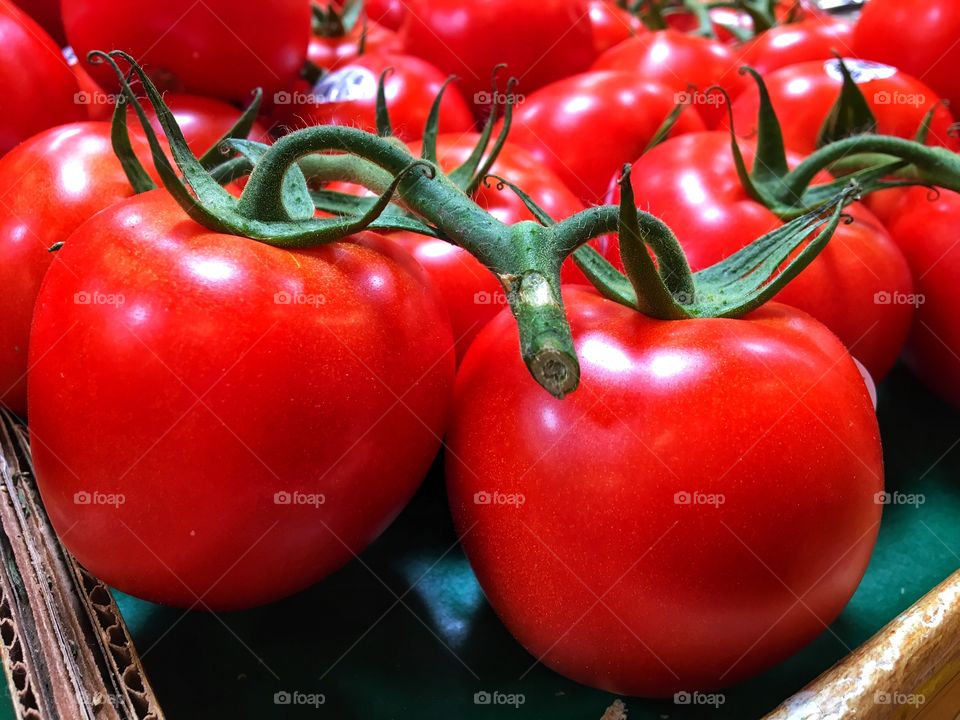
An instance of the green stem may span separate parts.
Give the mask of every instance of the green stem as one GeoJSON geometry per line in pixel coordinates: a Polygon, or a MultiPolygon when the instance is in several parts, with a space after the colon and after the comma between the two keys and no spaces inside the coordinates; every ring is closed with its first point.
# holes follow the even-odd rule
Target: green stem
{"type": "MultiPolygon", "coordinates": [[[[844,206],[858,192],[855,184],[806,216],[775,230],[711,269],[692,275],[675,235],[659,220],[636,210],[627,167],[621,180],[621,207],[593,207],[555,225],[526,221],[506,226],[477,205],[462,188],[470,188],[489,171],[489,162],[481,164],[482,151],[447,178],[431,160],[415,158],[401,142],[347,127],[315,126],[286,135],[272,146],[232,138],[228,143],[254,168],[239,201],[217,184],[191,151],[157,89],[130,56],[118,51],[98,55],[112,66],[146,133],[157,169],[167,189],[184,210],[204,226],[282,247],[304,247],[338,241],[384,218],[395,222],[404,211],[387,208],[396,193],[400,204],[418,217],[405,216],[409,221],[456,241],[499,277],[518,323],[522,357],[534,378],[558,399],[578,387],[580,371],[561,296],[560,269],[566,257],[594,236],[617,231],[629,278],[622,278],[589,247],[582,250],[599,276],[611,283],[606,294],[661,318],[737,316],[756,307],[810,262],[832,234],[844,206]],[[303,168],[310,175],[337,179],[336,170],[372,189],[383,190],[376,199],[331,195],[342,209],[332,218],[318,218],[303,168]],[[141,80],[168,139],[179,174],[172,168],[139,102],[113,58],[126,60],[141,80]],[[819,235],[803,248],[813,230],[819,235]]],[[[549,216],[538,208],[534,216],[548,222],[549,216]]],[[[483,131],[489,139],[493,122],[483,131]]],[[[230,173],[243,166],[236,162],[230,173]]]]}
{"type": "Polygon", "coordinates": [[[920,178],[926,183],[960,192],[960,156],[946,148],[925,146],[903,138],[881,135],[862,135],[836,141],[816,151],[805,159],[784,178],[785,186],[793,198],[800,197],[816,175],[846,157],[868,153],[885,155],[905,162],[916,167],[920,178]]]}

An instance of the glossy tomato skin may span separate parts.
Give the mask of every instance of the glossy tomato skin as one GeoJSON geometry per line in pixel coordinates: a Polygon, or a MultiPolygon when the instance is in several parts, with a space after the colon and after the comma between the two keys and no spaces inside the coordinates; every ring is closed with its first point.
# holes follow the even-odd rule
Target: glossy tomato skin
{"type": "Polygon", "coordinates": [[[775,27],[761,34],[746,44],[742,50],[743,64],[751,66],[763,75],[783,67],[810,61],[831,59],[838,54],[849,57],[857,57],[853,49],[853,24],[815,17],[798,22],[775,27]]]}
{"type": "Polygon", "coordinates": [[[527,94],[555,80],[585,70],[594,58],[593,35],[586,0],[490,0],[466,4],[459,0],[412,0],[400,32],[405,52],[425,59],[446,73],[458,76],[465,96],[474,107],[475,114],[484,118],[489,112],[492,71],[497,64],[506,63],[505,77],[514,76],[521,80],[516,92],[527,94]]]}
{"type": "MultiPolygon", "coordinates": [[[[80,58],[84,58],[90,50],[121,49],[135,57],[162,89],[187,92],[241,102],[246,101],[254,88],[261,87],[268,99],[274,92],[289,86],[299,74],[305,60],[311,20],[310,0],[277,0],[262,8],[227,0],[208,0],[200,4],[189,0],[170,0],[152,5],[147,13],[139,3],[117,3],[112,0],[62,0],[62,11],[68,39],[80,58]]],[[[91,68],[91,75],[106,88],[117,88],[117,81],[108,66],[100,65],[91,68]]]]}
{"type": "Polygon", "coordinates": [[[960,194],[942,189],[937,196],[932,196],[926,188],[910,188],[901,199],[894,218],[889,225],[891,235],[904,252],[916,279],[916,317],[906,349],[905,358],[908,365],[933,391],[956,407],[960,408],[960,320],[957,315],[958,291],[957,280],[960,276],[960,246],[957,241],[960,224],[960,194]]]}
{"type": "MultiPolygon", "coordinates": [[[[806,311],[833,330],[878,380],[893,367],[907,336],[913,317],[913,305],[883,302],[886,296],[903,296],[913,294],[913,280],[904,256],[878,221],[866,208],[855,204],[848,209],[855,221],[839,226],[826,249],[777,296],[778,300],[806,311]]],[[[737,175],[727,133],[721,131],[676,137],[655,148],[634,163],[631,178],[638,205],[664,220],[676,233],[694,271],[712,265],[782,224],[771,212],[748,196],[737,175]]],[[[753,165],[754,149],[749,143],[740,143],[748,167],[753,165]]],[[[799,158],[792,156],[789,161],[795,164],[799,158]]]]}
{"type": "Polygon", "coordinates": [[[447,484],[455,524],[468,557],[490,603],[511,632],[534,657],[568,678],[621,695],[667,696],[679,690],[718,688],[754,675],[803,647],[837,616],[859,583],[875,542],[882,506],[874,501],[883,486],[880,438],[869,394],[853,361],[831,332],[805,314],[774,302],[742,320],[657,321],[600,298],[592,289],[567,288],[565,298],[581,366],[581,386],[559,402],[531,382],[516,352],[517,335],[507,312],[492,321],[474,343],[457,375],[453,424],[448,435],[447,484]]]}
{"type": "Polygon", "coordinates": [[[58,46],[37,23],[8,0],[0,0],[0,62],[4,66],[0,76],[0,95],[3,111],[0,115],[0,156],[22,141],[41,131],[54,126],[85,119],[86,112],[75,96],[78,91],[77,82],[58,46]]]}
{"type": "MultiPolygon", "coordinates": [[[[636,73],[617,71],[592,71],[555,82],[531,94],[515,111],[509,140],[526,148],[542,164],[554,171],[581,200],[589,205],[602,203],[613,175],[643,152],[663,122],[674,108],[674,91],[668,86],[643,80],[636,73]]],[[[703,130],[704,126],[698,113],[688,107],[680,116],[670,135],[703,130]]]]}
{"type": "Polygon", "coordinates": [[[588,5],[590,19],[593,31],[595,54],[599,55],[614,46],[636,35],[646,33],[647,29],[637,15],[630,12],[608,0],[589,0],[588,5]]]}
{"type": "MultiPolygon", "coordinates": [[[[351,60],[321,79],[306,98],[307,102],[301,105],[295,104],[288,109],[293,127],[327,124],[351,126],[376,133],[376,96],[380,75],[389,70],[385,86],[388,111],[395,135],[405,141],[414,141],[422,137],[430,109],[446,78],[441,71],[417,57],[405,55],[369,54],[351,60]]],[[[471,110],[454,83],[444,91],[440,115],[440,132],[471,132],[474,123],[471,110]]]]}
{"type": "Polygon", "coordinates": [[[164,190],[158,190],[113,206],[73,233],[44,281],[33,326],[30,411],[36,473],[47,511],[69,550],[95,575],[126,592],[161,603],[219,609],[250,607],[294,593],[337,569],[378,535],[409,499],[431,463],[444,429],[454,364],[449,325],[419,266],[395,245],[373,234],[296,253],[205,229],[189,220],[164,190]]]}
{"type": "Polygon", "coordinates": [[[635,72],[646,80],[660,83],[674,89],[674,102],[683,98],[692,103],[703,119],[708,128],[716,127],[727,112],[723,96],[718,93],[704,93],[711,85],[722,85],[733,98],[747,85],[737,70],[741,64],[738,55],[724,44],[702,37],[685,34],[671,29],[638,36],[616,46],[599,57],[593,65],[593,70],[613,70],[635,72]]]}
{"type": "MultiPolygon", "coordinates": [[[[827,116],[840,94],[843,79],[838,69],[838,59],[811,61],[781,68],[764,77],[772,103],[780,121],[786,146],[799,153],[808,154],[816,150],[818,134],[827,116]]],[[[853,59],[843,59],[858,79],[859,87],[876,117],[879,133],[908,138],[914,137],[929,110],[940,102],[940,98],[923,83],[895,68],[853,59]]],[[[748,87],[733,103],[733,118],[738,135],[749,138],[755,133],[759,100],[757,86],[748,87]]],[[[955,148],[958,142],[948,132],[954,120],[949,110],[941,105],[934,115],[927,144],[955,148]]]]}
{"type": "MultiPolygon", "coordinates": [[[[81,122],[53,128],[38,134],[18,146],[0,161],[0,285],[4,290],[0,295],[0,404],[23,416],[27,409],[26,379],[28,339],[35,300],[43,278],[55,255],[48,250],[53,244],[63,241],[83,222],[102,209],[132,195],[133,191],[111,147],[109,122],[81,122]]],[[[143,161],[150,156],[146,141],[133,136],[132,144],[143,161]]]]}
{"type": "Polygon", "coordinates": [[[311,35],[308,47],[307,59],[318,67],[327,70],[333,70],[361,55],[360,48],[362,37],[364,41],[364,54],[399,52],[399,38],[395,32],[375,22],[368,22],[365,30],[362,23],[358,22],[350,31],[341,36],[326,37],[311,35]]]}
{"type": "Polygon", "coordinates": [[[960,46],[956,41],[960,34],[960,5],[952,0],[872,0],[865,8],[857,24],[853,45],[861,57],[894,65],[919,78],[952,104],[955,112],[960,106],[960,78],[956,69],[960,66],[960,46]]]}
{"type": "Polygon", "coordinates": [[[458,364],[462,359],[474,339],[488,322],[507,306],[506,296],[497,278],[471,254],[465,250],[444,240],[432,238],[409,232],[390,233],[390,239],[404,248],[424,269],[443,300],[452,328],[458,364]]]}

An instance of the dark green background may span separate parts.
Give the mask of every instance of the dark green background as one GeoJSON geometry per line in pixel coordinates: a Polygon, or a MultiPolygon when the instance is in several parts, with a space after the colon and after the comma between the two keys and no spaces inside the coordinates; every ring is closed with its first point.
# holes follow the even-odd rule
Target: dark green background
{"type": "MultiPolygon", "coordinates": [[[[315,587],[285,601],[258,610],[214,615],[155,606],[118,593],[118,600],[160,700],[170,720],[193,718],[332,718],[344,720],[515,718],[597,720],[615,697],[578,685],[538,665],[522,681],[518,679],[534,662],[501,625],[487,605],[455,538],[446,508],[441,474],[436,467],[417,496],[393,526],[356,561],[315,587]],[[325,694],[327,703],[317,708],[274,705],[274,693],[280,690],[325,694]],[[478,690],[524,693],[523,707],[474,705],[473,696],[478,690]]],[[[801,653],[753,681],[728,690],[720,708],[628,700],[630,720],[668,718],[759,718],[862,642],[960,566],[960,492],[956,486],[960,461],[960,415],[934,399],[901,367],[881,387],[880,416],[885,445],[888,489],[925,495],[923,506],[887,506],[876,551],[863,583],[842,616],[801,653]]]]}

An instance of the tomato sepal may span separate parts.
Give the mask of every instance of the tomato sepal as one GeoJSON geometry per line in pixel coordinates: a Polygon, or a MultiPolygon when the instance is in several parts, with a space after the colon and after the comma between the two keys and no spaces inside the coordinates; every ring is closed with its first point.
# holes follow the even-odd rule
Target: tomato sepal
{"type": "MultiPolygon", "coordinates": [[[[648,316],[666,320],[718,317],[741,317],[766,303],[813,261],[826,245],[841,221],[850,222],[842,210],[860,197],[857,182],[850,183],[817,208],[764,235],[720,262],[695,273],[691,272],[684,253],[674,233],[658,218],[637,210],[629,180],[630,167],[626,165],[620,179],[621,197],[616,223],[625,274],[621,274],[602,255],[582,246],[574,257],[588,278],[605,297],[638,310],[648,316]]],[[[605,222],[612,224],[614,219],[610,213],[605,222]]]]}
{"type": "Polygon", "coordinates": [[[155,189],[157,186],[144,168],[134,151],[130,139],[127,118],[128,102],[125,94],[121,94],[117,99],[111,121],[111,145],[131,186],[136,194],[155,189]]]}
{"type": "Polygon", "coordinates": [[[248,137],[257,119],[262,102],[263,92],[261,88],[255,88],[253,98],[236,121],[199,159],[200,164],[208,170],[222,163],[224,159],[225,151],[229,149],[228,141],[234,139],[243,140],[248,137]]]}
{"type": "MultiPolygon", "coordinates": [[[[960,189],[960,156],[946,148],[927,146],[915,140],[868,132],[834,140],[822,146],[791,170],[787,168],[786,153],[781,126],[762,77],[753,68],[743,67],[740,72],[749,73],[759,87],[759,103],[757,129],[757,151],[753,168],[747,168],[734,127],[732,110],[729,114],[731,147],[740,180],[749,195],[783,220],[792,220],[814,210],[850,182],[856,182],[862,195],[893,187],[908,185],[936,185],[956,191],[960,189]],[[844,175],[829,183],[810,186],[817,175],[824,170],[833,172],[846,171],[844,175]]],[[[928,113],[918,131],[917,137],[923,139],[933,113],[928,113]]]]}
{"type": "Polygon", "coordinates": [[[867,133],[876,133],[878,125],[877,119],[843,59],[838,54],[837,65],[843,79],[840,94],[825,119],[817,137],[817,146],[821,147],[839,139],[867,133]]]}
{"type": "Polygon", "coordinates": [[[365,16],[363,12],[363,0],[347,0],[339,11],[330,3],[326,8],[319,2],[312,2],[312,14],[311,25],[313,34],[320,37],[342,37],[352,31],[361,18],[365,21],[365,16]]]}

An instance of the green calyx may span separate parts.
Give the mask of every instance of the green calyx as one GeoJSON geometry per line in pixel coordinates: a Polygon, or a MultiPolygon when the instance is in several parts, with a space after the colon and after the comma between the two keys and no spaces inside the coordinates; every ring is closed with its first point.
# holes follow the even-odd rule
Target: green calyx
{"type": "MultiPolygon", "coordinates": [[[[859,197],[859,189],[854,182],[818,208],[766,234],[722,261],[693,274],[675,235],[663,222],[648,214],[637,211],[629,180],[630,168],[626,165],[620,181],[621,200],[616,222],[625,274],[620,273],[602,256],[583,247],[573,257],[594,285],[609,299],[634,308],[652,317],[668,320],[714,317],[739,317],[756,309],[772,298],[820,254],[843,217],[842,212],[845,206],[859,197]]],[[[607,224],[613,225],[612,212],[607,224]]]]}
{"type": "MultiPolygon", "coordinates": [[[[127,119],[129,104],[128,94],[124,92],[118,97],[111,120],[111,139],[113,151],[119,160],[129,182],[137,194],[151,190],[157,187],[144,168],[135,153],[130,140],[127,119]]],[[[254,92],[254,98],[229,130],[222,136],[199,158],[198,162],[208,170],[223,164],[233,152],[229,140],[246,138],[252,129],[260,109],[263,93],[258,87],[254,92]]],[[[93,63],[106,61],[112,63],[109,57],[98,51],[93,51],[87,58],[93,63]]],[[[132,79],[132,75],[126,75],[122,81],[128,89],[132,79]]]]}
{"type": "Polygon", "coordinates": [[[793,169],[789,169],[781,127],[763,79],[752,68],[744,67],[740,71],[749,73],[757,84],[759,93],[756,154],[752,169],[747,166],[736,135],[731,110],[729,115],[731,146],[739,177],[748,194],[782,219],[789,220],[803,216],[817,209],[851,183],[856,183],[863,195],[887,188],[912,185],[938,186],[960,192],[960,156],[945,148],[925,145],[936,106],[927,113],[914,140],[876,134],[876,119],[845,62],[837,58],[838,67],[844,79],[841,94],[825,120],[819,134],[820,147],[793,169]],[[815,185],[811,184],[819,173],[827,170],[836,176],[833,181],[815,185]]]}
{"type": "Polygon", "coordinates": [[[840,222],[850,220],[841,213],[847,205],[860,197],[856,182],[850,183],[831,199],[812,211],[766,234],[719,263],[693,274],[683,251],[671,228],[654,216],[637,210],[630,181],[630,165],[625,165],[619,183],[621,195],[619,208],[608,206],[586,210],[558,224],[521,189],[501,177],[489,176],[497,183],[514,191],[542,224],[553,227],[559,235],[561,247],[574,249],[571,256],[593,285],[607,298],[658,319],[675,320],[715,317],[740,317],[766,303],[813,261],[826,245],[840,222]],[[611,232],[618,232],[620,254],[626,273],[621,273],[605,258],[581,239],[611,232]]]}
{"type": "MultiPolygon", "coordinates": [[[[693,34],[717,40],[716,28],[710,11],[721,8],[731,9],[744,14],[751,19],[751,28],[744,28],[733,26],[725,26],[725,30],[739,42],[744,42],[781,23],[776,14],[777,0],[636,0],[632,2],[621,2],[620,6],[637,16],[648,29],[656,31],[670,28],[667,20],[670,15],[682,13],[691,15],[697,24],[693,34]]],[[[782,21],[789,23],[796,19],[796,5],[782,21]]]]}
{"type": "Polygon", "coordinates": [[[147,136],[156,169],[166,189],[190,217],[209,228],[285,248],[297,248],[341,240],[363,229],[403,229],[449,240],[472,254],[499,278],[518,324],[521,354],[534,379],[558,399],[577,388],[580,371],[560,289],[560,267],[571,253],[606,296],[658,318],[671,319],[740,315],[759,306],[815,257],[841,218],[842,208],[855,197],[855,187],[845,188],[815,211],[767,235],[720,264],[693,274],[675,236],[660,220],[637,210],[625,169],[619,206],[592,207],[557,223],[521,189],[489,173],[509,131],[512,105],[504,107],[502,129],[494,140],[495,115],[488,119],[473,154],[447,176],[436,163],[440,96],[430,114],[419,159],[393,135],[381,82],[376,135],[350,127],[314,126],[293,132],[270,146],[233,137],[224,143],[232,154],[211,169],[191,153],[176,122],[154,85],[129,55],[116,51],[93,56],[111,65],[147,136]],[[537,220],[505,225],[477,205],[470,197],[480,184],[493,181],[516,192],[537,220]],[[116,59],[123,59],[142,83],[164,131],[176,168],[169,160],[116,59]],[[618,231],[626,275],[622,275],[586,243],[593,237],[618,231]],[[359,197],[317,188],[317,184],[336,181],[360,184],[376,196],[359,197]],[[249,174],[248,180],[239,199],[227,192],[220,184],[249,174]],[[317,209],[333,217],[315,217],[317,209]]]}
{"type": "Polygon", "coordinates": [[[312,31],[314,35],[321,37],[342,37],[348,34],[356,27],[358,22],[365,22],[365,16],[363,12],[363,0],[347,0],[339,11],[330,3],[325,5],[314,0],[311,5],[312,9],[312,31]]]}

